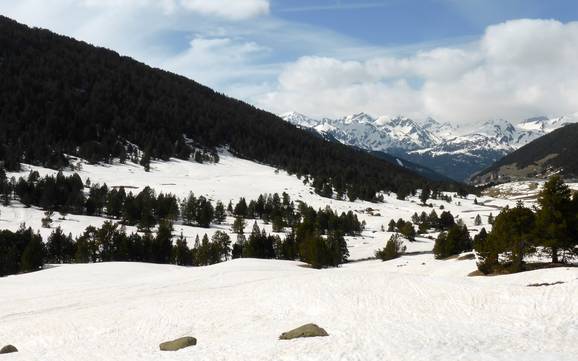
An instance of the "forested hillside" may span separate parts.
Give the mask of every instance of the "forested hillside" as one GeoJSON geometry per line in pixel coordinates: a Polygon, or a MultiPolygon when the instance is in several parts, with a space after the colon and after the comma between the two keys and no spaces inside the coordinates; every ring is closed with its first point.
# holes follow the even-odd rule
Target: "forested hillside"
{"type": "Polygon", "coordinates": [[[565,126],[539,138],[503,158],[487,169],[483,171],[473,179],[478,183],[496,180],[503,180],[503,181],[547,176],[549,172],[555,171],[566,177],[578,177],[578,159],[576,155],[578,152],[578,124],[571,124],[565,126]]]}
{"type": "MultiPolygon", "coordinates": [[[[428,181],[396,165],[342,145],[324,141],[283,121],[274,115],[218,93],[189,79],[150,67],[106,49],[100,48],[40,29],[32,29],[4,17],[0,17],[0,136],[0,160],[7,170],[17,170],[21,161],[58,169],[68,164],[64,154],[76,155],[93,162],[109,162],[114,158],[139,160],[143,157],[164,160],[174,157],[200,160],[211,158],[218,146],[226,146],[238,156],[275,166],[298,175],[312,176],[317,192],[347,194],[354,198],[373,199],[377,190],[414,190],[428,181]]],[[[439,183],[445,189],[460,187],[450,183],[439,183]]]]}

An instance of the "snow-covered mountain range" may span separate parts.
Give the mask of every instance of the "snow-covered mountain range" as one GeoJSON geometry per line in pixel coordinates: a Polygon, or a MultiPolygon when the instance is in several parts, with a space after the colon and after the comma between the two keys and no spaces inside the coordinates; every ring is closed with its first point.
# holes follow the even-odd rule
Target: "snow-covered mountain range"
{"type": "Polygon", "coordinates": [[[480,126],[465,130],[449,123],[441,123],[430,117],[422,120],[415,120],[402,116],[390,117],[384,116],[374,117],[365,113],[359,113],[337,119],[322,118],[317,119],[295,112],[290,112],[280,116],[285,120],[299,127],[313,130],[327,139],[338,141],[347,145],[367,150],[393,154],[434,170],[442,174],[458,180],[466,180],[473,174],[487,167],[504,156],[532,141],[567,124],[578,122],[578,113],[555,118],[539,117],[529,119],[516,123],[501,119],[487,121],[480,126]]]}

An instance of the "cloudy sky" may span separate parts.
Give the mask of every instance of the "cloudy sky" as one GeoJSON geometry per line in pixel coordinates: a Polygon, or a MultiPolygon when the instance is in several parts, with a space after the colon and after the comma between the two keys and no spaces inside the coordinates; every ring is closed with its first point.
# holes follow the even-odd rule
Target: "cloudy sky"
{"type": "Polygon", "coordinates": [[[560,115],[578,112],[578,4],[573,0],[259,0],[0,0],[0,13],[32,26],[42,27],[129,55],[148,64],[184,75],[220,91],[276,113],[296,111],[313,116],[341,116],[362,111],[377,115],[405,115],[417,118],[431,116],[439,120],[460,123],[473,123],[494,118],[503,118],[515,121],[538,115],[560,115]]]}

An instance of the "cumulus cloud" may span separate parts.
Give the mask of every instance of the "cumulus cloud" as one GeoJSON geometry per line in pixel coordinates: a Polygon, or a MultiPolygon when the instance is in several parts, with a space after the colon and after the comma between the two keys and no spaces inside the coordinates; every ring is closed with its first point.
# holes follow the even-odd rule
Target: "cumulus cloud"
{"type": "Polygon", "coordinates": [[[364,110],[376,114],[403,114],[420,117],[433,116],[444,121],[475,122],[500,117],[517,120],[537,115],[556,115],[578,111],[578,67],[574,64],[578,58],[578,22],[564,23],[553,20],[514,20],[488,27],[482,37],[477,41],[462,47],[435,48],[404,57],[387,56],[355,61],[334,58],[305,56],[285,67],[278,79],[278,87],[257,100],[261,106],[280,112],[295,110],[318,116],[338,116],[364,110]]]}

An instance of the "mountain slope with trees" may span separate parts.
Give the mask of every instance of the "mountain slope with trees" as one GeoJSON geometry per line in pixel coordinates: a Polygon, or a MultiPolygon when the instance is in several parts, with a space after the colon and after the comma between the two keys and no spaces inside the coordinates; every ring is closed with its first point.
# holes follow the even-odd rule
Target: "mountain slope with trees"
{"type": "Polygon", "coordinates": [[[557,172],[566,177],[578,177],[578,160],[576,156],[578,153],[578,144],[575,139],[578,139],[578,124],[569,124],[537,139],[503,158],[487,169],[481,172],[473,178],[473,182],[480,183],[496,181],[522,180],[526,178],[545,177],[551,172],[557,172]]]}
{"type": "MultiPolygon", "coordinates": [[[[281,168],[299,176],[310,176],[317,191],[347,195],[351,198],[373,199],[378,190],[397,191],[400,187],[416,189],[428,182],[424,178],[396,165],[342,145],[324,141],[283,121],[275,115],[223,95],[184,77],[150,67],[117,53],[44,30],[31,28],[4,17],[0,17],[0,123],[3,131],[0,135],[0,160],[7,170],[16,170],[22,162],[53,168],[61,168],[67,165],[65,154],[79,156],[91,162],[111,162],[113,158],[138,160],[146,168],[150,159],[167,160],[171,157],[201,161],[217,159],[216,147],[225,146],[238,156],[281,168]]],[[[455,189],[462,186],[447,182],[437,184],[447,189],[455,189]]]]}

